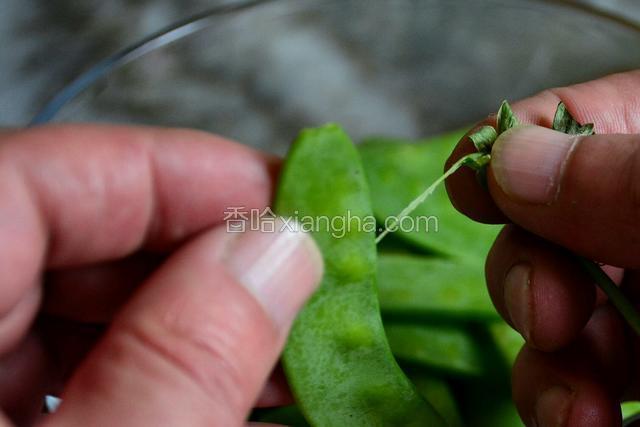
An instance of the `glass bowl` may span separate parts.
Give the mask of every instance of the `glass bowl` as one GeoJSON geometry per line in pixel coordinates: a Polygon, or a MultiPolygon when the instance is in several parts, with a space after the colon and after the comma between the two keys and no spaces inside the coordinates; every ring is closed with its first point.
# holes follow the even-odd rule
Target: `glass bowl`
{"type": "Polygon", "coordinates": [[[549,87],[573,83],[640,66],[640,50],[628,48],[640,45],[640,30],[632,24],[565,2],[522,0],[279,0],[258,2],[223,2],[209,11],[181,23],[161,36],[155,35],[103,61],[77,79],[40,112],[34,123],[49,121],[94,121],[189,127],[216,133],[282,155],[300,128],[332,121],[340,123],[356,141],[371,134],[415,139],[468,125],[496,109],[502,99],[515,100],[549,87]]]}

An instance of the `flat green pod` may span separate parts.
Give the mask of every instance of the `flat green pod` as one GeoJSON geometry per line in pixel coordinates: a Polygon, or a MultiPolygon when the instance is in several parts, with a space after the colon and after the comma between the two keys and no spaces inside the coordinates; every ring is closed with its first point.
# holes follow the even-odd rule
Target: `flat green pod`
{"type": "Polygon", "coordinates": [[[508,324],[502,321],[489,325],[489,331],[500,352],[508,366],[512,366],[514,363],[517,356],[525,342],[524,338],[508,324]]]}
{"type": "Polygon", "coordinates": [[[511,397],[511,367],[524,341],[522,337],[508,325],[502,321],[491,324],[478,324],[473,326],[473,334],[479,350],[482,354],[486,371],[481,381],[465,381],[464,386],[458,388],[459,404],[467,424],[476,427],[516,427],[523,426],[511,397]]]}
{"type": "MultiPolygon", "coordinates": [[[[360,227],[354,227],[339,238],[330,228],[310,227],[313,236],[321,249],[325,263],[324,277],[320,287],[308,302],[294,323],[283,356],[285,372],[298,405],[308,422],[314,426],[443,426],[444,422],[431,405],[425,401],[399,367],[391,352],[383,329],[375,286],[376,254],[374,230],[365,231],[360,227]]],[[[328,125],[321,128],[304,130],[293,145],[286,159],[281,175],[274,208],[279,215],[296,217],[301,224],[313,223],[313,218],[365,218],[372,215],[369,192],[358,153],[348,136],[336,125],[328,125]]]]}
{"type": "Polygon", "coordinates": [[[640,415],[640,401],[626,401],[621,403],[621,407],[622,415],[624,420],[640,415]]]}
{"type": "Polygon", "coordinates": [[[462,260],[455,260],[406,254],[381,254],[378,259],[378,291],[382,314],[393,315],[466,320],[486,320],[493,321],[501,319],[492,304],[486,287],[483,270],[474,264],[469,265],[462,260]]]}
{"type": "MultiPolygon", "coordinates": [[[[394,217],[428,186],[443,174],[443,166],[455,145],[465,133],[459,131],[413,143],[401,140],[375,138],[364,141],[359,148],[369,185],[371,189],[373,210],[376,217],[383,224],[389,217],[394,217]]],[[[428,199],[399,224],[401,228],[394,234],[410,243],[435,252],[458,258],[463,258],[467,263],[482,266],[491,245],[501,227],[497,226],[478,224],[455,210],[449,200],[444,186],[440,186],[428,199]]]]}
{"type": "Polygon", "coordinates": [[[462,427],[463,423],[458,406],[450,386],[446,380],[428,374],[423,372],[413,372],[408,375],[418,390],[435,408],[442,416],[449,427],[462,427]]]}
{"type": "Polygon", "coordinates": [[[399,360],[428,368],[433,371],[467,377],[480,377],[485,371],[484,361],[479,352],[478,346],[472,335],[463,328],[444,325],[414,324],[394,323],[387,322],[384,327],[393,353],[399,360]]]}

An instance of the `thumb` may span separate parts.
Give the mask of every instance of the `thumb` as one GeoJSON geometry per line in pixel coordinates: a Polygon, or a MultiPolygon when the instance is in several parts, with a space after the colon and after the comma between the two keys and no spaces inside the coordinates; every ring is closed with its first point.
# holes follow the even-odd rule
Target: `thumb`
{"type": "Polygon", "coordinates": [[[489,181],[491,195],[499,208],[515,223],[532,232],[591,259],[623,267],[640,267],[640,226],[640,135],[604,135],[582,136],[568,135],[545,128],[534,126],[524,126],[509,130],[499,137],[493,147],[489,181]]]}
{"type": "Polygon", "coordinates": [[[48,421],[48,425],[137,426],[221,425],[234,426],[243,424],[280,353],[295,315],[318,284],[322,274],[322,259],[312,239],[307,235],[276,222],[276,232],[229,233],[220,228],[206,233],[177,252],[149,279],[117,318],[104,338],[77,371],[64,392],[62,406],[48,421]]]}

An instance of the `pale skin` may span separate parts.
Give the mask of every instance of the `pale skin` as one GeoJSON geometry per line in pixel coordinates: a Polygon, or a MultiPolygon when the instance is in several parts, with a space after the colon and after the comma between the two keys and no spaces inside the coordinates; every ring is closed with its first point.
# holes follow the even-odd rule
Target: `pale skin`
{"type": "MultiPolygon", "coordinates": [[[[516,114],[526,123],[549,127],[558,101],[563,101],[580,123],[595,123],[597,135],[570,141],[538,129],[517,131],[496,143],[488,175],[488,192],[478,186],[471,171],[462,171],[447,180],[447,189],[456,208],[476,221],[488,223],[509,223],[496,241],[487,259],[486,274],[490,294],[499,313],[528,339],[513,369],[513,395],[520,414],[527,425],[596,427],[620,425],[619,401],[640,399],[638,368],[638,340],[586,275],[575,266],[564,249],[609,265],[606,269],[637,304],[640,296],[640,208],[640,71],[633,71],[574,86],[550,90],[512,104],[516,114]],[[525,173],[508,165],[520,166],[531,160],[546,159],[541,150],[555,151],[548,145],[555,141],[570,146],[553,184],[546,181],[545,161],[525,173]],[[507,279],[514,265],[526,266],[529,282],[525,298],[507,279]],[[551,185],[553,191],[545,193],[541,183],[551,185]],[[514,150],[520,146],[526,149],[519,154],[514,150]],[[509,147],[515,140],[525,143],[509,147]]],[[[469,139],[462,139],[449,160],[450,164],[473,149],[469,139]]],[[[484,124],[492,124],[495,118],[489,117],[484,124]]]]}
{"type": "Polygon", "coordinates": [[[293,317],[317,285],[322,273],[321,257],[310,237],[300,233],[285,240],[296,245],[278,271],[242,275],[256,265],[260,250],[277,238],[277,234],[247,233],[230,236],[221,224],[225,210],[231,206],[262,209],[270,203],[279,160],[201,131],[76,125],[1,132],[0,143],[0,280],[0,390],[0,425],[28,425],[38,421],[48,425],[138,426],[185,425],[244,425],[251,407],[281,405],[292,401],[280,370],[273,372],[293,317]],[[43,394],[63,395],[63,403],[56,414],[40,416],[43,394]],[[287,301],[276,301],[260,287],[271,280],[291,290],[287,301]]]}

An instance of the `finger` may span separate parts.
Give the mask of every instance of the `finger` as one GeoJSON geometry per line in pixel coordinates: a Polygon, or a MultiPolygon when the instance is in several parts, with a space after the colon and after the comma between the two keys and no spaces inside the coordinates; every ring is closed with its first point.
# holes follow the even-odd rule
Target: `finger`
{"type": "MultiPolygon", "coordinates": [[[[78,366],[101,337],[105,328],[99,325],[89,325],[49,316],[41,317],[39,324],[46,348],[47,357],[50,361],[47,375],[49,386],[46,393],[58,396],[62,393],[63,387],[78,366]]],[[[255,407],[271,407],[288,405],[294,402],[293,397],[287,383],[285,375],[281,365],[277,364],[271,373],[262,390],[256,402],[255,407]]]]}
{"type": "MultiPolygon", "coordinates": [[[[640,70],[624,73],[611,75],[601,79],[567,87],[551,89],[513,104],[513,110],[522,123],[551,127],[552,121],[556,106],[560,101],[564,102],[577,120],[582,123],[594,123],[596,132],[601,134],[622,133],[640,133],[640,105],[637,101],[640,78],[640,70]]],[[[446,184],[448,193],[455,207],[464,214],[480,222],[493,223],[505,223],[505,218],[484,188],[478,184],[473,173],[469,170],[462,170],[447,179],[446,184]]],[[[454,150],[447,162],[447,168],[465,154],[475,151],[472,142],[465,136],[454,150]]],[[[495,125],[495,116],[489,116],[481,125],[495,125]]]]}
{"type": "Polygon", "coordinates": [[[637,256],[640,246],[640,230],[638,223],[640,216],[640,137],[633,135],[597,135],[585,137],[571,136],[539,127],[527,127],[511,130],[499,137],[494,146],[489,181],[489,189],[496,204],[513,222],[532,232],[588,258],[617,266],[632,268],[640,267],[640,260],[637,256]]]}
{"type": "MultiPolygon", "coordinates": [[[[42,295],[42,290],[38,285],[34,285],[25,289],[25,292],[17,302],[4,313],[0,312],[0,355],[6,354],[19,344],[28,330],[39,307],[42,295]]],[[[3,290],[0,285],[0,296],[3,290]]]]}
{"type": "Polygon", "coordinates": [[[108,323],[128,300],[139,285],[158,267],[165,256],[146,252],[141,252],[121,260],[105,262],[95,265],[50,271],[47,274],[45,282],[45,295],[42,305],[41,311],[47,314],[79,322],[92,323],[108,323]]]}
{"type": "Polygon", "coordinates": [[[607,306],[597,309],[580,339],[569,347],[557,353],[545,353],[525,346],[516,361],[513,373],[513,393],[514,401],[522,418],[527,425],[552,426],[608,427],[621,424],[619,400],[628,379],[630,362],[627,338],[624,333],[624,324],[611,307],[607,306]]]}
{"type": "Polygon", "coordinates": [[[486,277],[490,295],[495,306],[504,319],[520,332],[531,346],[546,351],[554,350],[564,346],[576,338],[591,316],[595,301],[595,288],[592,282],[563,250],[515,226],[509,225],[502,230],[488,256],[486,266],[486,277]]]}
{"type": "MultiPolygon", "coordinates": [[[[271,196],[274,160],[243,146],[197,131],[95,126],[58,126],[8,133],[0,136],[0,240],[0,270],[3,274],[0,290],[0,318],[5,317],[24,297],[28,289],[37,286],[44,266],[61,268],[121,258],[143,247],[161,247],[175,244],[190,235],[222,220],[225,209],[231,206],[254,208],[266,206],[271,196]]],[[[0,336],[0,348],[10,346],[5,337],[0,336]]],[[[25,330],[11,328],[13,335],[20,336],[25,330]]],[[[20,314],[29,321],[32,313],[20,314]]]]}
{"type": "Polygon", "coordinates": [[[0,427],[13,427],[12,424],[9,419],[0,412],[0,427]]]}
{"type": "MultiPolygon", "coordinates": [[[[90,325],[51,316],[45,316],[40,318],[39,324],[46,348],[47,357],[50,361],[46,376],[49,386],[46,393],[58,396],[62,393],[64,385],[72,375],[77,367],[102,336],[105,328],[100,325],[90,325]]],[[[294,402],[293,397],[289,388],[281,365],[277,364],[265,384],[256,402],[255,407],[271,407],[288,405],[294,402]]],[[[8,386],[2,390],[10,390],[8,386]]]]}
{"type": "Polygon", "coordinates": [[[143,286],[115,321],[109,332],[74,375],[62,396],[63,402],[59,410],[50,420],[50,425],[83,425],[90,419],[92,425],[238,425],[243,423],[278,358],[291,323],[299,308],[315,287],[322,273],[321,257],[311,239],[302,233],[280,229],[279,233],[248,233],[239,237],[219,229],[201,236],[173,255],[143,286]]]}

